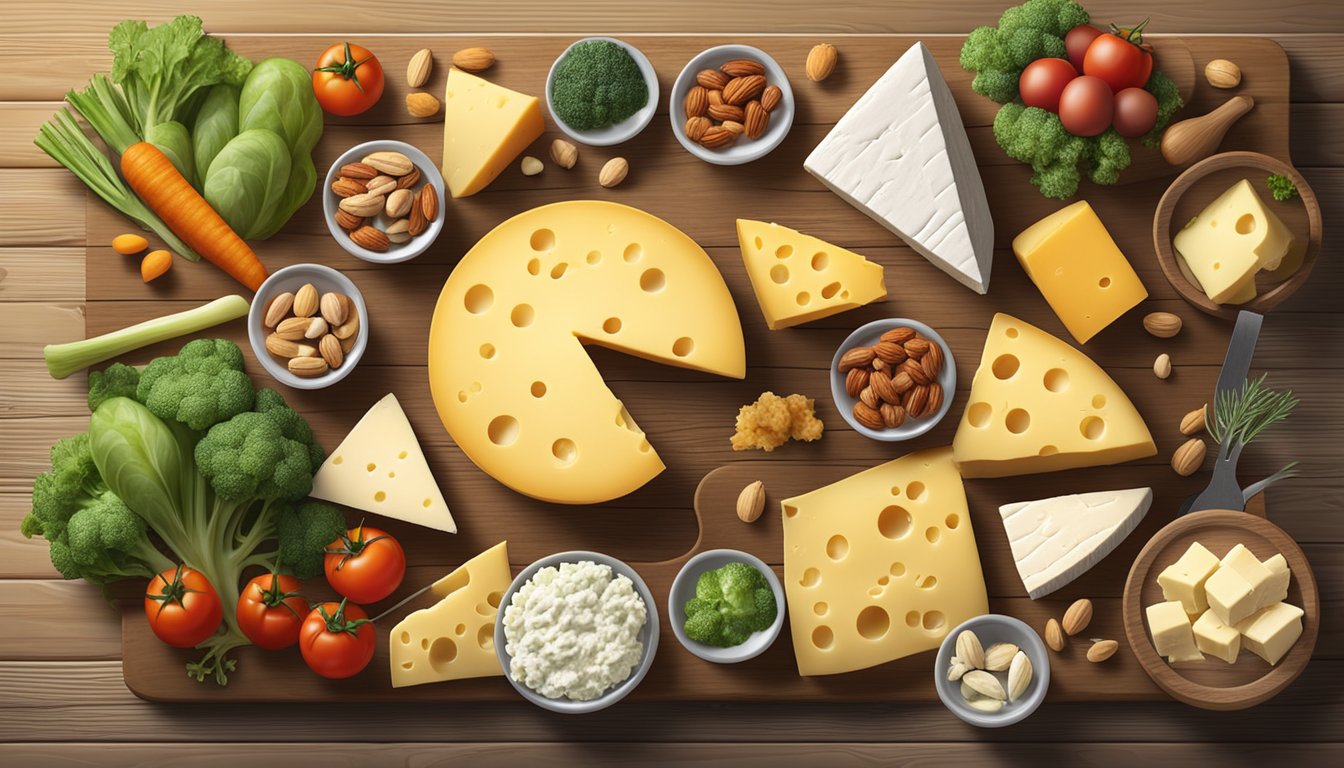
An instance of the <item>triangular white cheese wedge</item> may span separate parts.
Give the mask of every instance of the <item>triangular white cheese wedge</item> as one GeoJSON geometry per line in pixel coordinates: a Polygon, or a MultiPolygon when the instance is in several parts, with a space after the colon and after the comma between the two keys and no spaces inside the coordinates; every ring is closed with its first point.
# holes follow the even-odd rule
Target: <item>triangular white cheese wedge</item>
{"type": "Polygon", "coordinates": [[[327,459],[315,476],[311,496],[391,518],[456,534],[457,528],[428,466],[420,445],[404,412],[394,394],[388,394],[368,411],[327,459]]]}
{"type": "Polygon", "coordinates": [[[927,46],[917,42],[857,101],[806,159],[803,167],[841,197],[905,240],[915,251],[980,295],[988,291],[993,253],[993,224],[984,188],[955,100],[927,46]]]}
{"type": "Polygon", "coordinates": [[[1013,503],[1001,506],[1000,513],[1018,572],[1030,597],[1036,599],[1053,592],[1083,574],[1106,556],[1133,531],[1149,509],[1152,499],[1152,488],[1131,489],[1068,495],[1034,501],[1013,503]]]}

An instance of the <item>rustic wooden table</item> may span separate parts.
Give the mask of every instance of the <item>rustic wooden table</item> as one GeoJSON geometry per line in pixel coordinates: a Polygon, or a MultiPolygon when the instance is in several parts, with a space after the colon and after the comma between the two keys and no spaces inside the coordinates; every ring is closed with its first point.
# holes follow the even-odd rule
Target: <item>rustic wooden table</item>
{"type": "MultiPolygon", "coordinates": [[[[150,704],[133,697],[122,683],[120,622],[95,589],[58,579],[42,546],[23,539],[16,528],[28,508],[32,476],[46,468],[50,442],[84,428],[83,378],[51,382],[40,360],[42,344],[85,337],[85,208],[83,187],[30,143],[37,127],[54,112],[64,91],[107,66],[106,31],[124,17],[165,20],[185,8],[166,0],[116,4],[68,0],[10,8],[0,40],[0,219],[0,385],[0,671],[0,736],[6,765],[185,764],[444,764],[465,759],[496,765],[558,760],[604,765],[704,761],[876,764],[910,761],[1013,764],[1074,758],[1090,764],[1286,761],[1289,765],[1325,764],[1344,754],[1344,620],[1338,602],[1344,582],[1344,483],[1335,465],[1343,457],[1344,413],[1338,395],[1341,308],[1332,295],[1344,285],[1344,269],[1330,237],[1309,286],[1275,312],[1263,343],[1273,345],[1274,381],[1304,395],[1301,415],[1263,439],[1267,462],[1289,456],[1306,460],[1310,471],[1271,496],[1269,516],[1307,547],[1327,608],[1314,661],[1302,678],[1276,700],[1245,713],[1209,713],[1174,703],[1046,704],[1031,720],[1002,731],[977,731],[934,704],[679,704],[634,702],[585,718],[561,718],[519,702],[464,706],[360,705],[335,701],[289,706],[191,706],[150,704]]],[[[964,0],[960,3],[859,1],[827,6],[795,0],[757,4],[683,3],[523,2],[449,6],[424,0],[307,3],[203,0],[192,7],[215,33],[361,34],[549,32],[804,33],[839,43],[850,33],[955,34],[994,20],[1009,0],[964,0]]],[[[1161,32],[1267,35],[1283,46],[1291,61],[1291,157],[1322,198],[1327,220],[1344,211],[1344,47],[1344,3],[1225,0],[1215,10],[1197,0],[1175,0],[1140,8],[1114,0],[1094,0],[1087,5],[1097,20],[1148,14],[1161,32]]]]}

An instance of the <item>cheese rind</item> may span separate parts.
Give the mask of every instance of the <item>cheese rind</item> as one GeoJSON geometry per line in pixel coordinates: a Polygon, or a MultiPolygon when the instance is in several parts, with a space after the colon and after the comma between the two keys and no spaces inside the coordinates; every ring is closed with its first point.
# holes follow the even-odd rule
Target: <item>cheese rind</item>
{"type": "Polygon", "coordinates": [[[1280,601],[1239,622],[1235,628],[1242,634],[1244,647],[1259,656],[1271,665],[1276,665],[1296,642],[1303,632],[1302,620],[1305,612],[1300,608],[1280,601]]]}
{"type": "Polygon", "coordinates": [[[820,319],[870,303],[887,296],[882,267],[858,254],[777,224],[738,218],[737,228],[740,250],[759,305],[770,329],[776,330],[820,319]]]}
{"type": "Polygon", "coordinates": [[[1209,608],[1205,588],[1206,581],[1219,567],[1219,559],[1198,542],[1193,542],[1184,554],[1174,563],[1163,570],[1159,575],[1157,580],[1163,591],[1164,598],[1169,601],[1177,600],[1182,603],[1185,614],[1200,615],[1209,608]]]}
{"type": "Polygon", "coordinates": [[[1133,531],[1149,509],[1152,499],[1151,487],[1116,491],[1085,493],[1003,505],[999,509],[1018,572],[1030,598],[1038,599],[1069,583],[1099,562],[1133,531]]]}
{"type": "Polygon", "coordinates": [[[798,672],[805,676],[841,673],[869,667],[937,647],[952,627],[988,611],[986,591],[963,486],[947,447],[917,452],[859,473],[812,492],[783,501],[784,579],[798,672]]]}
{"type": "Polygon", "coordinates": [[[488,185],[529,145],[543,134],[545,128],[539,100],[535,97],[512,91],[456,68],[448,70],[444,102],[444,146],[442,172],[451,196],[457,198],[473,195],[488,185]]]}
{"type": "Polygon", "coordinates": [[[1230,664],[1236,662],[1241,647],[1241,635],[1236,629],[1223,623],[1212,610],[1206,610],[1194,623],[1192,628],[1198,649],[1203,653],[1214,656],[1230,664]]]}
{"type": "Polygon", "coordinates": [[[389,394],[373,405],[325,461],[313,478],[312,497],[342,504],[365,511],[455,534],[457,527],[429,468],[420,445],[408,420],[395,395],[389,394]]]}
{"type": "Polygon", "coordinates": [[[1180,601],[1168,601],[1148,606],[1145,611],[1151,635],[1157,652],[1172,662],[1181,661],[1202,661],[1203,657],[1196,644],[1192,627],[1180,601]]]}
{"type": "Polygon", "coordinates": [[[1005,314],[994,315],[967,404],[953,442],[954,456],[964,478],[1009,476],[1117,463],[1154,455],[1157,449],[1143,419],[1123,391],[1099,366],[1074,347],[1029,324],[1005,314]]]}
{"type": "Polygon", "coordinates": [[[921,255],[965,285],[983,295],[988,290],[993,254],[993,224],[984,188],[954,97],[928,47],[917,41],[855,103],[805,160],[804,168],[842,198],[902,238],[921,255]]]}
{"type": "Polygon", "coordinates": [[[1175,235],[1173,245],[1210,299],[1219,303],[1228,303],[1245,295],[1245,282],[1261,270],[1276,270],[1293,245],[1293,234],[1272,210],[1267,207],[1248,180],[1242,179],[1217,198],[1175,235]]]}

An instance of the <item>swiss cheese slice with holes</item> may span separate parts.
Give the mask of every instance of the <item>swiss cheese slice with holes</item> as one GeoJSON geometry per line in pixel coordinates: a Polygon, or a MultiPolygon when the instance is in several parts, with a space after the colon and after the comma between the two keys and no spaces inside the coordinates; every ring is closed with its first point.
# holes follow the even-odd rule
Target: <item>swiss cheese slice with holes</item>
{"type": "Polygon", "coordinates": [[[953,441],[953,454],[963,477],[1003,477],[1117,463],[1154,455],[1157,449],[1142,417],[1121,388],[1093,361],[1069,344],[1025,322],[1005,314],[994,315],[964,413],[953,441]]]}
{"type": "Polygon", "coordinates": [[[432,585],[429,592],[441,598],[438,603],[410,614],[393,627],[388,636],[392,686],[399,687],[451,680],[503,675],[503,671],[494,647],[494,630],[500,603],[512,580],[505,541],[475,557],[432,585]]]}
{"type": "Polygon", "coordinates": [[[778,224],[742,219],[737,219],[737,229],[740,248],[756,297],[770,329],[775,330],[809,322],[862,306],[887,296],[882,267],[858,254],[778,224]]]}
{"type": "Polygon", "coordinates": [[[408,420],[395,395],[388,394],[374,405],[360,420],[320,468],[313,479],[312,497],[334,502],[387,517],[456,534],[457,528],[427,463],[420,445],[408,420]]]}
{"type": "MultiPolygon", "coordinates": [[[[744,340],[737,312],[725,282],[706,252],[674,226],[639,209],[602,201],[570,201],[539,207],[513,217],[484,236],[457,264],[441,292],[431,324],[428,357],[431,392],[441,420],[456,443],[479,468],[517,492],[555,503],[590,504],[617,498],[641,487],[663,470],[664,464],[620,400],[613,395],[583,348],[591,343],[660,363],[736,378],[745,376],[744,340]]],[[[668,398],[680,390],[669,383],[668,398]]]]}
{"type": "Polygon", "coordinates": [[[866,668],[938,647],[949,631],[964,621],[988,612],[987,594],[962,482],[953,462],[950,447],[916,452],[783,502],[784,579],[798,672],[805,676],[841,673],[866,668]]]}

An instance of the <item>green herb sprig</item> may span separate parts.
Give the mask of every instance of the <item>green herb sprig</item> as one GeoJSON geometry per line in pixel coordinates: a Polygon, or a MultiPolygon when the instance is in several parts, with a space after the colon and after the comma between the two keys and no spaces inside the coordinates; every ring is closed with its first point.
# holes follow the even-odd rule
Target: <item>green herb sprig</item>
{"type": "Polygon", "coordinates": [[[1283,202],[1299,197],[1299,192],[1292,180],[1284,175],[1275,174],[1268,177],[1266,184],[1272,196],[1276,201],[1283,202]]]}
{"type": "Polygon", "coordinates": [[[1210,433],[1219,444],[1248,444],[1265,429],[1287,418],[1299,402],[1290,390],[1274,391],[1265,386],[1266,374],[1262,374],[1258,379],[1245,381],[1240,389],[1219,391],[1217,395],[1214,418],[1209,427],[1210,433]]]}

